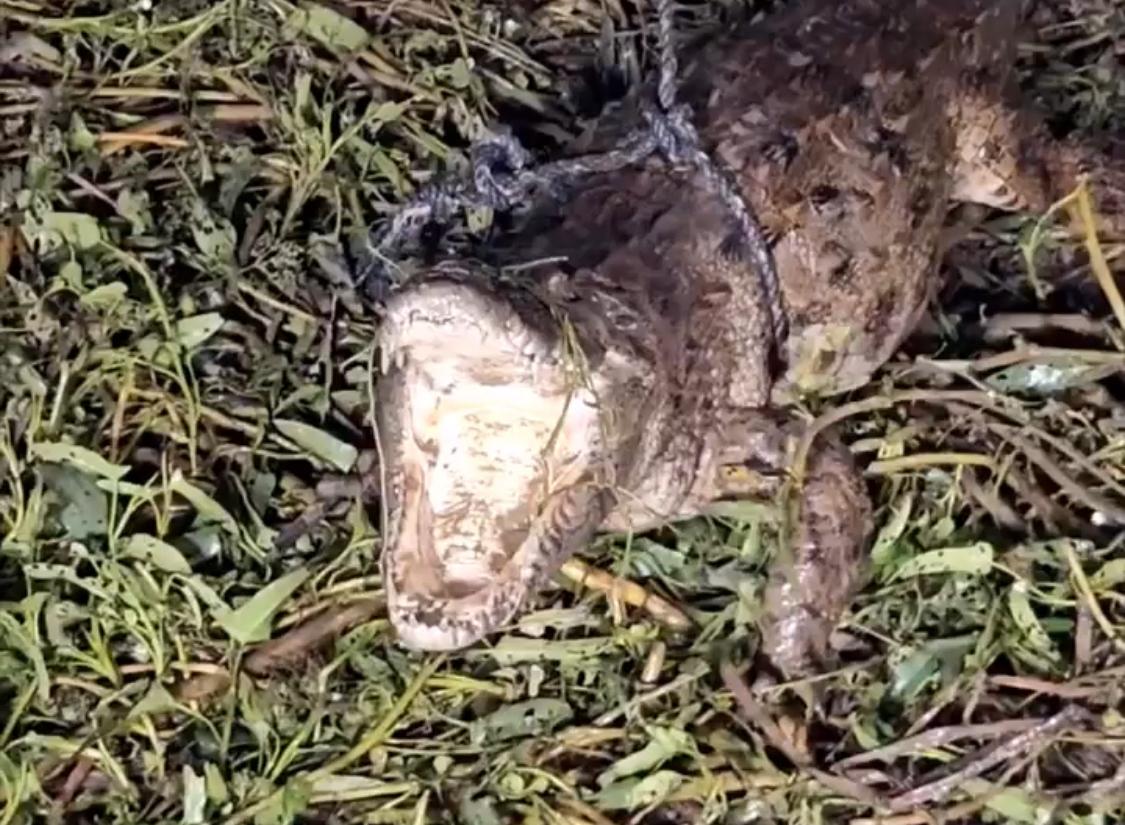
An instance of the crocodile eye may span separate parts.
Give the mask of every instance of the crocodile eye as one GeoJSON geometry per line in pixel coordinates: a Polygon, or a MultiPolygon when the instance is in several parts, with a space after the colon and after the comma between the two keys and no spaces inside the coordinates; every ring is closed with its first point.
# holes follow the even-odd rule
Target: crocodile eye
{"type": "Polygon", "coordinates": [[[821,207],[840,196],[840,189],[825,183],[814,188],[810,194],[810,199],[814,206],[821,207]]]}
{"type": "Polygon", "coordinates": [[[800,150],[800,145],[795,137],[783,131],[778,131],[762,145],[760,151],[766,159],[781,166],[786,169],[792,164],[800,150]]]}
{"type": "Polygon", "coordinates": [[[636,328],[637,324],[636,320],[633,314],[622,311],[618,311],[609,313],[609,318],[612,324],[618,328],[624,330],[632,330],[636,328]]]}

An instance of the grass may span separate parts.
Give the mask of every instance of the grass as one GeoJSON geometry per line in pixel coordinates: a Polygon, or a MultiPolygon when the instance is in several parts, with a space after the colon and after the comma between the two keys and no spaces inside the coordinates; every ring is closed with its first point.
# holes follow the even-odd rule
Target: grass
{"type": "MultiPolygon", "coordinates": [[[[416,656],[395,647],[380,612],[377,513],[349,474],[369,460],[369,370],[374,319],[351,289],[338,251],[436,169],[462,163],[465,144],[500,116],[543,144],[564,138],[574,122],[564,77],[593,60],[641,65],[636,8],[575,0],[505,6],[441,0],[340,4],[349,16],[280,0],[139,3],[0,0],[0,518],[0,822],[539,822],[875,822],[961,821],[1098,823],[1119,820],[1125,797],[1121,703],[1125,634],[1120,524],[1125,520],[1125,440],[1120,412],[1123,337],[1110,270],[1121,268],[1122,245],[1063,231],[1068,208],[1087,218],[1081,192],[1050,216],[989,216],[949,258],[950,281],[928,325],[871,386],[813,413],[844,422],[880,505],[875,578],[848,616],[841,667],[808,684],[768,686],[751,696],[728,664],[746,660],[776,517],[747,503],[651,536],[601,539],[564,579],[498,641],[449,657],[416,656]],[[822,713],[804,704],[815,687],[822,713]]],[[[1063,122],[1084,128],[1125,129],[1119,62],[1125,31],[1121,7],[1097,0],[1042,4],[1020,67],[1025,86],[1063,122]]],[[[727,8],[695,6],[700,21],[727,8]]]]}

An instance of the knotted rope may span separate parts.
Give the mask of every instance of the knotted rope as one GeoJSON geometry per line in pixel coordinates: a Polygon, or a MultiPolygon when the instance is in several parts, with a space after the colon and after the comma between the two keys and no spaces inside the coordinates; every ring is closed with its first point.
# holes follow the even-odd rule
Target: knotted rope
{"type": "Polygon", "coordinates": [[[486,208],[504,212],[528,201],[537,187],[556,192],[560,182],[595,173],[614,172],[659,152],[671,163],[693,166],[727,209],[735,225],[737,239],[757,274],[771,318],[774,341],[779,348],[788,330],[775,262],[761,228],[730,173],[716,164],[703,149],[688,104],[678,103],[678,63],[674,40],[674,0],[656,0],[658,12],[658,47],[661,54],[657,96],[659,107],[644,108],[645,126],[626,137],[616,150],[532,166],[530,153],[507,131],[477,142],[471,150],[472,174],[468,180],[441,180],[421,188],[380,231],[368,238],[365,263],[358,276],[361,283],[385,275],[384,265],[398,251],[417,242],[426,223],[447,221],[458,208],[486,208]]]}

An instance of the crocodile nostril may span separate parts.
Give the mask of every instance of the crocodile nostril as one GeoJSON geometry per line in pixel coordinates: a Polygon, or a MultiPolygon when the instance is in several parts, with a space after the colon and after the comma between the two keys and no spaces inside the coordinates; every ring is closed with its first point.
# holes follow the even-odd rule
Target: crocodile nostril
{"type": "Polygon", "coordinates": [[[836,350],[828,349],[818,351],[816,358],[816,370],[820,372],[826,372],[835,362],[837,358],[836,350]]]}

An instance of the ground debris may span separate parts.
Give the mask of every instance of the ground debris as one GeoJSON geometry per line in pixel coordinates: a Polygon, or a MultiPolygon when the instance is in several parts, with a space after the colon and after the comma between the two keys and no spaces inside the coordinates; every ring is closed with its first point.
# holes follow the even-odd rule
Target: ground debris
{"type": "MultiPolygon", "coordinates": [[[[879,499],[875,576],[835,638],[838,666],[805,683],[775,683],[755,670],[756,614],[778,523],[763,507],[746,503],[646,536],[602,538],[498,641],[449,658],[411,655],[395,645],[380,614],[378,470],[369,426],[371,342],[378,321],[347,281],[347,245],[438,172],[465,164],[467,147],[496,116],[512,124],[526,146],[546,150],[569,139],[577,121],[652,62],[653,9],[619,2],[416,0],[390,2],[0,0],[0,692],[0,822],[296,822],[631,822],[874,821],[1097,822],[1125,800],[1120,707],[1125,666],[1125,432],[1120,242],[1066,232],[1066,215],[988,217],[949,253],[949,282],[922,330],[870,386],[809,412],[819,426],[840,422],[879,499]]],[[[1054,125],[1125,130],[1122,9],[1104,0],[1049,0],[1035,5],[1040,44],[1022,51],[1020,81],[1054,113],[1054,125]]],[[[777,3],[683,2],[683,26],[701,26],[777,3]]],[[[1069,204],[1082,227],[1081,193],[1069,204]]]]}

